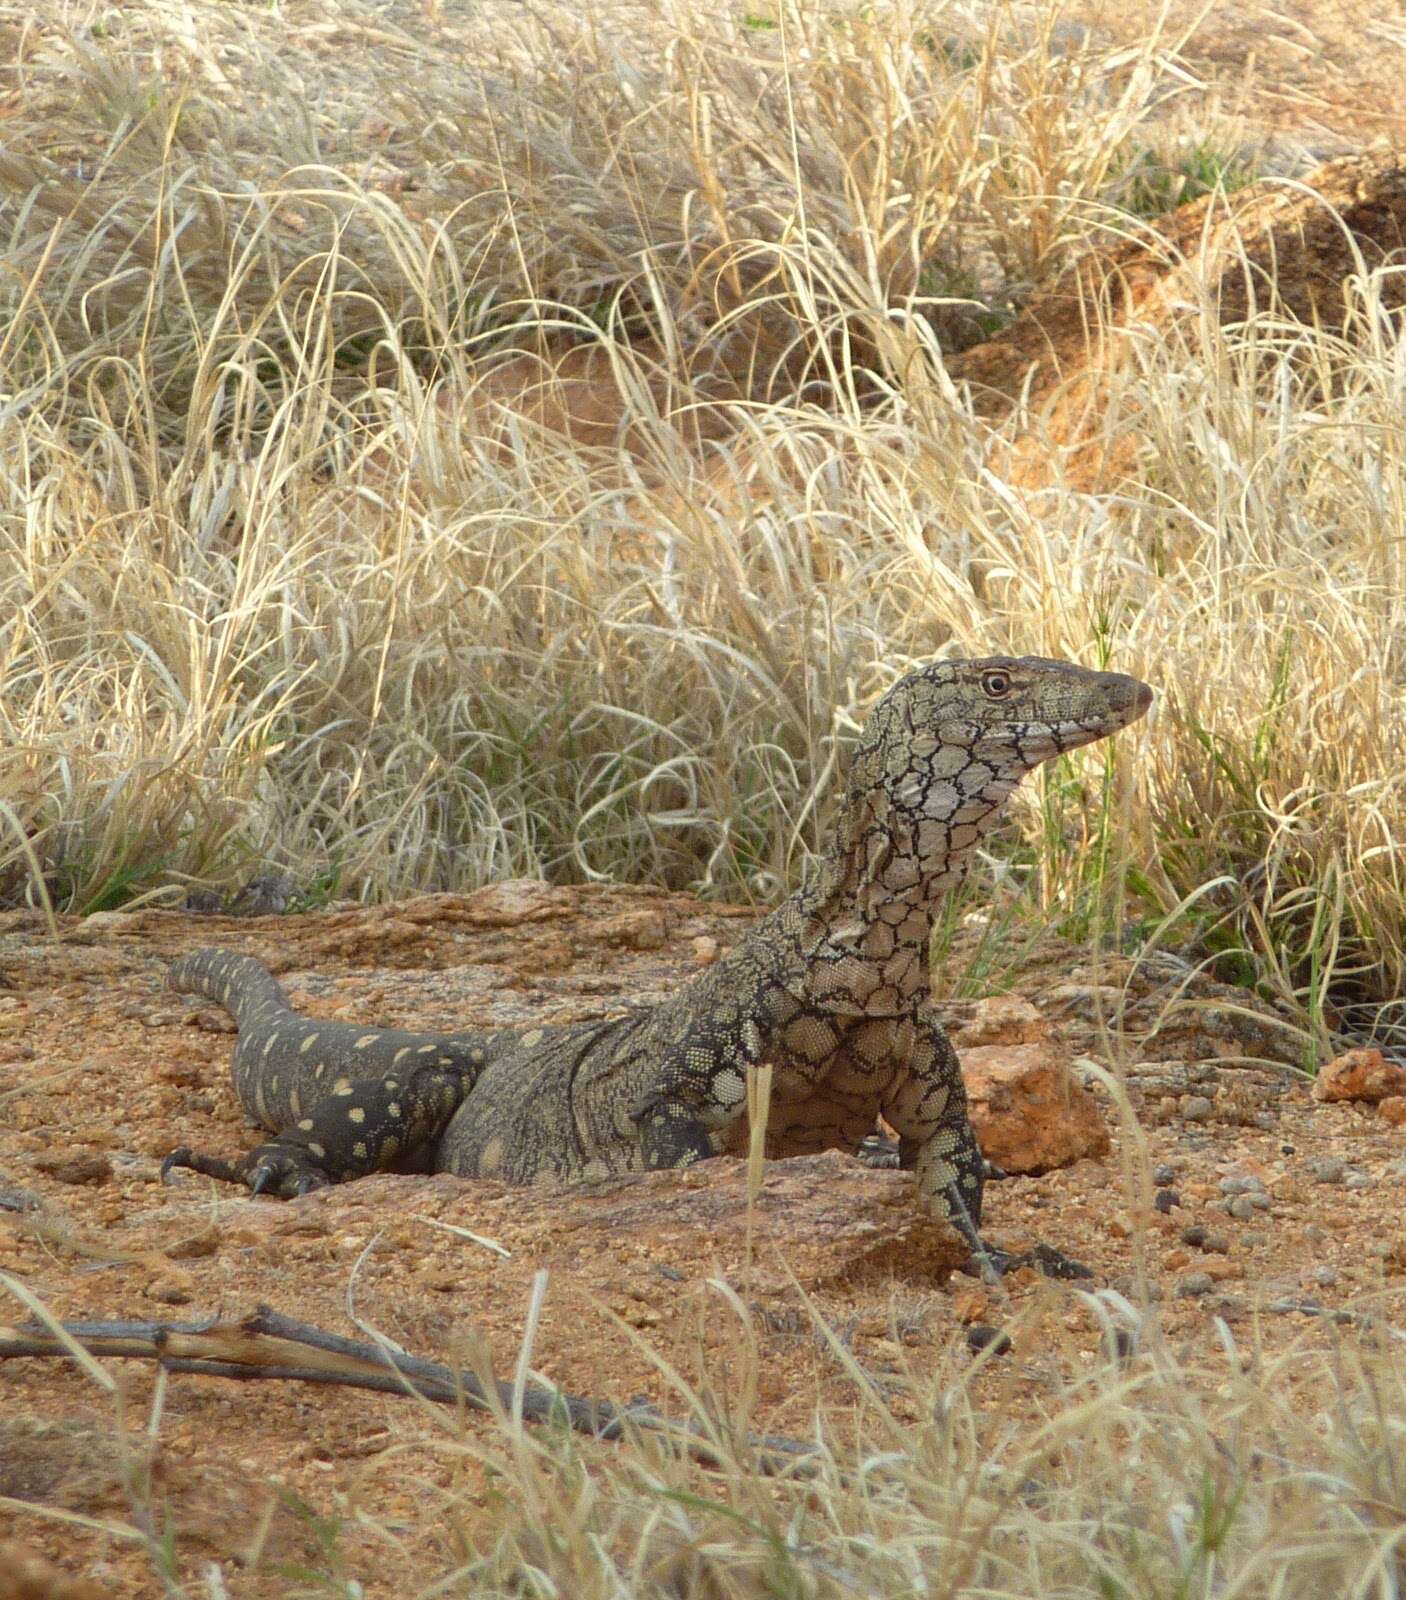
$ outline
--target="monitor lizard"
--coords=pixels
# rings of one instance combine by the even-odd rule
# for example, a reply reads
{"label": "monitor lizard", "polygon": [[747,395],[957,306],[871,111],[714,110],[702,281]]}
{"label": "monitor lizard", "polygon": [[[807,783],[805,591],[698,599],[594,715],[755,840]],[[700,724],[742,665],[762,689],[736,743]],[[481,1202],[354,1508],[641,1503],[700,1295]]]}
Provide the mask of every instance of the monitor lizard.
{"label": "monitor lizard", "polygon": [[378,1171],[439,1171],[527,1185],[681,1166],[721,1153],[746,1151],[748,1072],[764,1062],[774,1068],[765,1149],[773,1157],[860,1146],[881,1115],[898,1134],[900,1164],[915,1171],[920,1203],[959,1229],[985,1271],[1009,1264],[980,1239],[984,1167],[968,1117],[957,1057],[929,1000],[929,946],[935,916],[1021,779],[1042,762],[1125,728],[1149,708],[1153,690],[1132,677],[1036,657],[936,661],[904,676],[875,705],[854,752],[828,850],[807,883],[756,924],[736,947],[659,1003],[607,1020],[529,1029],[436,1035],[309,1019],[295,1012],[272,974],[251,958],[219,950],[199,950],[174,964],[168,984],[217,1000],[239,1023],[232,1073],[241,1104],[273,1137],[233,1162],[178,1149],[164,1161],[162,1175],[181,1167],[285,1197]]}

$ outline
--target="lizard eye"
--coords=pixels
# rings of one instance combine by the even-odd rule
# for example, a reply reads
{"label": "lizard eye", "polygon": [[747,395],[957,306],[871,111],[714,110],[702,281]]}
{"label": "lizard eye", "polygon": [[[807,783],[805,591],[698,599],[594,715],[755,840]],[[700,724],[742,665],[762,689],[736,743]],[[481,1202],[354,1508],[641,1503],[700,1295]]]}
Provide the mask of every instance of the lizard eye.
{"label": "lizard eye", "polygon": [[985,694],[992,699],[1002,699],[1010,692],[1011,682],[1009,674],[1001,670],[991,670],[983,674],[981,682]]}

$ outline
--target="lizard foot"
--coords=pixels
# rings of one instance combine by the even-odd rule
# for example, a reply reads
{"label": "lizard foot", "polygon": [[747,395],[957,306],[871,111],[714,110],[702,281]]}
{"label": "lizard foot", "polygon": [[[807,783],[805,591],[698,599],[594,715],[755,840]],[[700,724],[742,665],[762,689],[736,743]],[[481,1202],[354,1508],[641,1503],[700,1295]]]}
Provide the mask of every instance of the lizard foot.
{"label": "lizard foot", "polygon": [[1019,1265],[1031,1265],[1044,1276],[1065,1281],[1091,1280],[1096,1276],[1091,1268],[1047,1244],[1038,1243],[1028,1251],[1024,1252],[1017,1258]]}
{"label": "lizard foot", "polygon": [[898,1142],[876,1131],[867,1135],[855,1150],[856,1158],[863,1164],[874,1169],[897,1169],[900,1164],[900,1155]]}
{"label": "lizard foot", "polygon": [[169,1182],[169,1173],[178,1168],[192,1170],[206,1176],[246,1186],[254,1196],[265,1192],[281,1198],[292,1198],[329,1185],[332,1179],[311,1161],[304,1149],[279,1144],[275,1141],[257,1147],[235,1162],[198,1154],[189,1147],[180,1147],[165,1158],[160,1169],[161,1182]]}
{"label": "lizard foot", "polygon": [[1008,1272],[1029,1266],[1046,1277],[1066,1281],[1088,1280],[1095,1276],[1092,1269],[1048,1245],[1041,1243],[1026,1251],[1012,1253],[980,1242],[963,1265],[961,1271],[989,1283],[997,1281]]}

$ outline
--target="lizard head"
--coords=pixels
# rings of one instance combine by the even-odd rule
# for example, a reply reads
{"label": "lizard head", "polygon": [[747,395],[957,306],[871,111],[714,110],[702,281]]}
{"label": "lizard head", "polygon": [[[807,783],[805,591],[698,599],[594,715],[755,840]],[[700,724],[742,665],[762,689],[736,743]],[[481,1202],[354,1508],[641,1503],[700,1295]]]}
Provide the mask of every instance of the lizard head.
{"label": "lizard head", "polygon": [[913,805],[920,789],[938,789],[965,799],[994,784],[1013,786],[1030,770],[1052,757],[1110,735],[1145,714],[1154,696],[1151,687],[1128,675],[1087,669],[1071,663],[1036,657],[995,657],[932,663],[904,677],[877,704],[864,731],[860,753],[870,783],[879,782],[898,800]]}
{"label": "lizard head", "polygon": [[926,942],[932,900],[961,879],[973,846],[999,819],[1003,803],[1025,775],[1046,760],[1114,733],[1145,713],[1153,697],[1151,688],[1131,677],[1032,656],[934,662],[904,677],[878,702],[864,727],[841,803],[827,872],[817,893],[837,902],[827,910],[822,940],[868,959],[889,959],[900,942],[915,947]]}

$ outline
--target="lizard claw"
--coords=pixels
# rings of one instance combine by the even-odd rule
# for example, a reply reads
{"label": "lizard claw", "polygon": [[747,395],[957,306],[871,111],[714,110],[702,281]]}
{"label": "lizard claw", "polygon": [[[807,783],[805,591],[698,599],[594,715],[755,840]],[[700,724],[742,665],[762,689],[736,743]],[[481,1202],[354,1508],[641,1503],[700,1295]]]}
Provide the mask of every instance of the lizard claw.
{"label": "lizard claw", "polygon": [[174,1150],[162,1162],[160,1176],[163,1183],[169,1182],[169,1174],[177,1168],[186,1169],[227,1182],[243,1184],[253,1197],[264,1194],[286,1198],[307,1193],[325,1186],[331,1181],[325,1173],[315,1168],[296,1152],[274,1144],[260,1147],[237,1162],[201,1155],[186,1146]]}
{"label": "lizard claw", "polygon": [[897,1169],[900,1165],[900,1154],[898,1142],[875,1130],[867,1135],[860,1143],[855,1151],[856,1158],[867,1167],[878,1169]]}
{"label": "lizard claw", "polygon": [[190,1168],[193,1164],[193,1152],[190,1146],[182,1146],[168,1154],[161,1164],[159,1176],[161,1184],[169,1184],[172,1171],[178,1168]]}
{"label": "lizard claw", "polygon": [[285,1199],[297,1197],[327,1186],[331,1180],[328,1175],[315,1165],[301,1146],[295,1143],[285,1144],[275,1140],[251,1152],[236,1177],[245,1183],[252,1195],[266,1194]]}
{"label": "lizard claw", "polygon": [[960,1269],[963,1273],[976,1278],[987,1284],[995,1284],[1010,1270],[1024,1263],[1021,1257],[982,1243],[978,1248],[973,1250]]}

